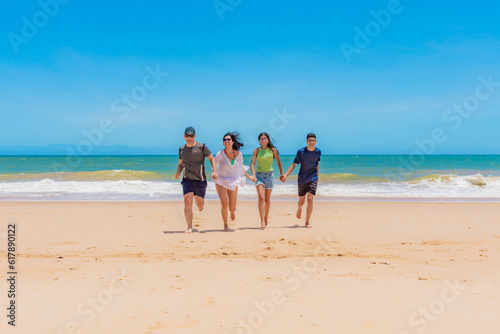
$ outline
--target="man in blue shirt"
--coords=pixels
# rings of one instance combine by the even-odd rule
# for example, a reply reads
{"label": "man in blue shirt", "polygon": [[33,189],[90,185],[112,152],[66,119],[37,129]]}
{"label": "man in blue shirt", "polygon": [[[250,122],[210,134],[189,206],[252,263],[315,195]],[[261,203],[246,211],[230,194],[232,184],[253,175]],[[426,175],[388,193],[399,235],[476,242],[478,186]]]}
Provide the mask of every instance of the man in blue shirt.
{"label": "man in blue shirt", "polygon": [[299,149],[293,162],[285,174],[285,180],[298,164],[300,164],[300,168],[298,176],[298,194],[299,198],[298,205],[298,209],[296,214],[297,218],[301,218],[302,208],[307,198],[306,220],[305,225],[308,228],[312,227],[310,223],[310,219],[313,208],[313,200],[316,193],[319,169],[319,163],[321,155],[321,150],[315,147],[316,143],[316,135],[310,132],[307,136],[307,146],[303,148]]}

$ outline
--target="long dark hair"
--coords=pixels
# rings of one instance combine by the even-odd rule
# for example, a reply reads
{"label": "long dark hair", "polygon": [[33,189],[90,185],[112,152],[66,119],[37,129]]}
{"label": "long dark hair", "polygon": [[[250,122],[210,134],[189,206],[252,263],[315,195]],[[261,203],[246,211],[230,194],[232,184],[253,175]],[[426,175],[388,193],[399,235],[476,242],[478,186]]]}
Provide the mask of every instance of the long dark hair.
{"label": "long dark hair", "polygon": [[277,149],[274,145],[270,136],[267,132],[262,132],[258,135],[258,139],[260,143],[260,140],[261,136],[266,136],[268,140],[268,146],[271,150],[276,149],[279,155],[279,153]]}
{"label": "long dark hair", "polygon": [[234,131],[235,132],[230,132],[226,133],[223,137],[223,140],[226,136],[230,136],[233,142],[233,147],[232,145],[233,150],[239,151],[241,147],[244,147],[244,143],[242,141],[238,132]]}

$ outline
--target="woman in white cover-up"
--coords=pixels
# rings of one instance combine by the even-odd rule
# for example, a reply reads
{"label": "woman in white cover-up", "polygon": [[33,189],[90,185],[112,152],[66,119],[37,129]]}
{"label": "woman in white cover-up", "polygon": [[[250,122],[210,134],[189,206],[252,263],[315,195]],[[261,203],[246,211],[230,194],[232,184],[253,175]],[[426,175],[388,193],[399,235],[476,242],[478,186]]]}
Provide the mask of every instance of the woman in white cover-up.
{"label": "woman in white cover-up", "polygon": [[229,209],[231,221],[235,219],[235,215],[237,199],[238,186],[244,187],[245,183],[245,177],[256,183],[256,177],[247,173],[248,167],[243,164],[243,156],[239,149],[244,146],[241,141],[237,132],[228,132],[223,136],[224,149],[218,152],[215,157],[217,165],[218,179],[213,179],[213,182],[216,183],[216,189],[220,199],[221,205],[221,212],[224,223],[224,231],[229,231],[228,222],[228,211]]}

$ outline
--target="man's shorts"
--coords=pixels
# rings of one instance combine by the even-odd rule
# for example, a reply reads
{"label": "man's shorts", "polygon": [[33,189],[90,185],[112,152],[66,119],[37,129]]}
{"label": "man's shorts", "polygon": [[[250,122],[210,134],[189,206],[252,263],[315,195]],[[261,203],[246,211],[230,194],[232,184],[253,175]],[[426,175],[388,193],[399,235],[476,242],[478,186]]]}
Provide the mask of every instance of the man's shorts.
{"label": "man's shorts", "polygon": [[183,192],[184,196],[185,194],[193,192],[194,196],[198,196],[202,198],[204,198],[206,193],[207,183],[207,181],[193,180],[188,179],[184,177],[181,183],[183,187]]}
{"label": "man's shorts", "polygon": [[260,184],[263,184],[265,189],[272,189],[274,184],[274,175],[273,171],[269,171],[271,172],[256,172],[255,176],[256,174],[257,181],[255,184],[256,186]]}
{"label": "man's shorts", "polygon": [[311,193],[312,195],[316,195],[317,185],[318,181],[314,181],[310,182],[301,184],[298,184],[298,195],[299,197],[304,196],[308,193]]}

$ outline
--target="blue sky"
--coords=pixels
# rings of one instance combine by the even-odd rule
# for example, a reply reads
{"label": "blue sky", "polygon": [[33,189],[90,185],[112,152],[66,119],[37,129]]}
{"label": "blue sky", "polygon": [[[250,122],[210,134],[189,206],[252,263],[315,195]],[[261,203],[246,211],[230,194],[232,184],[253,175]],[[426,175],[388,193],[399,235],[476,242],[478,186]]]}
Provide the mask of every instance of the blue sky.
{"label": "blue sky", "polygon": [[[213,151],[222,147],[221,139],[226,131],[240,131],[248,148],[257,146],[257,134],[265,129],[271,132],[281,152],[292,153],[305,144],[305,136],[309,131],[317,133],[319,146],[327,154],[406,154],[422,152],[426,154],[481,153],[500,154],[500,57],[500,28],[497,17],[500,5],[494,1],[481,2],[481,6],[469,2],[443,1],[276,1],[223,0],[217,1],[123,1],[118,4],[93,1],[44,0],[2,3],[0,14],[0,154],[173,154],[182,143],[184,127],[191,125],[197,129],[199,141],[206,142]],[[150,73],[161,72],[157,81]],[[128,106],[123,97],[130,96]]]}

